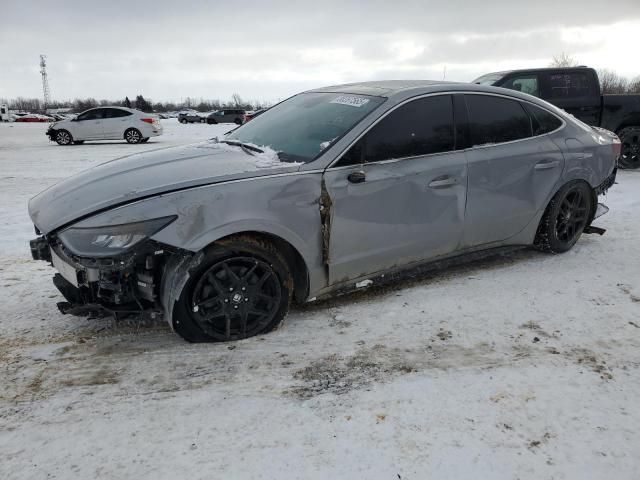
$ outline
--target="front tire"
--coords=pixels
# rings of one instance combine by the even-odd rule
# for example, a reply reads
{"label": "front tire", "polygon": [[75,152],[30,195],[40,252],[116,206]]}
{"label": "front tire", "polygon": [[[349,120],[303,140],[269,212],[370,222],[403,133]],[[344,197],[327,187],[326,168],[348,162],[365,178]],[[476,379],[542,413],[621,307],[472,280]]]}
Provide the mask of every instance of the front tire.
{"label": "front tire", "polygon": [[233,341],[269,332],[279,325],[287,313],[291,302],[293,286],[291,274],[286,261],[270,243],[250,237],[242,236],[208,247],[203,260],[189,274],[189,278],[173,308],[174,330],[186,340],[192,342],[206,342]]}
{"label": "front tire", "polygon": [[66,130],[60,130],[56,133],[55,140],[59,145],[66,146],[71,145],[74,141],[72,135]]}
{"label": "front tire", "polygon": [[125,140],[130,144],[137,144],[141,142],[143,137],[140,131],[134,128],[129,128],[131,129],[126,130],[124,136]]}
{"label": "front tire", "polygon": [[621,155],[618,162],[621,168],[628,169],[635,169],[640,167],[640,127],[627,127],[618,132],[621,143]]}
{"label": "front tire", "polygon": [[569,182],[557,192],[551,200],[540,222],[536,235],[534,246],[540,250],[552,253],[563,253],[571,249],[580,237],[592,216],[592,191],[589,185],[581,181]]}

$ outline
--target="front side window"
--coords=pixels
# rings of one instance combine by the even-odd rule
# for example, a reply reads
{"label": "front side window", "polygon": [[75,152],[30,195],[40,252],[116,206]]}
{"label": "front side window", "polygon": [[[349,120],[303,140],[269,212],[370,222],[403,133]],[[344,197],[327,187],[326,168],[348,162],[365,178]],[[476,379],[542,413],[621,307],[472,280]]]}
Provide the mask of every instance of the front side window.
{"label": "front side window", "polygon": [[465,95],[468,110],[472,141],[472,145],[476,146],[506,142],[531,137],[532,133],[531,122],[520,102],[513,100],[495,96],[483,95]]}
{"label": "front side window", "polygon": [[508,80],[500,86],[503,88],[514,90],[539,97],[538,79],[536,75],[528,75],[530,76],[515,77]]}
{"label": "front side window", "polygon": [[380,97],[344,93],[310,92],[297,95],[271,108],[258,117],[235,130],[226,137],[227,140],[251,144],[260,147],[268,147],[277,152],[281,161],[298,162],[311,162],[323,151],[349,131],[369,113],[387,99]]}
{"label": "front side window", "polygon": [[102,119],[103,117],[104,109],[95,109],[84,112],[77,117],[78,122],[79,121],[90,120]]}
{"label": "front side window", "polygon": [[442,95],[415,100],[400,107],[385,117],[366,134],[364,144],[364,162],[371,162],[408,157],[421,156],[454,150],[453,113],[452,97],[448,95]]}
{"label": "front side window", "polygon": [[577,72],[572,73],[549,74],[549,98],[558,99],[567,98],[586,97],[596,95],[592,88],[592,83],[590,80],[590,76],[585,73]]}

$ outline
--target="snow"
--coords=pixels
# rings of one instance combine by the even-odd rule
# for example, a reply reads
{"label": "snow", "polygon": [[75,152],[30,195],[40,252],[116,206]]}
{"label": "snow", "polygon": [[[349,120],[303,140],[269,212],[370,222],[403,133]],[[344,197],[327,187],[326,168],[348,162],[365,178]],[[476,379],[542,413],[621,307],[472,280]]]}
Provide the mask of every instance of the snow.
{"label": "snow", "polygon": [[584,235],[572,251],[556,256],[526,250],[500,255],[383,288],[372,285],[356,294],[293,308],[282,328],[270,334],[231,344],[192,345],[183,342],[163,324],[95,320],[58,314],[54,303],[63,300],[51,283],[52,268],[29,259],[28,240],[35,237],[25,209],[28,198],[52,183],[85,168],[125,154],[208,139],[229,130],[229,125],[183,124],[163,119],[165,134],[143,145],[109,142],[61,148],[45,139],[46,124],[0,124],[0,479],[119,479],[230,478],[379,479],[462,478],[520,479],[637,478],[640,440],[640,315],[640,172],[622,172],[605,201],[612,210],[596,222],[607,231],[606,235]]}

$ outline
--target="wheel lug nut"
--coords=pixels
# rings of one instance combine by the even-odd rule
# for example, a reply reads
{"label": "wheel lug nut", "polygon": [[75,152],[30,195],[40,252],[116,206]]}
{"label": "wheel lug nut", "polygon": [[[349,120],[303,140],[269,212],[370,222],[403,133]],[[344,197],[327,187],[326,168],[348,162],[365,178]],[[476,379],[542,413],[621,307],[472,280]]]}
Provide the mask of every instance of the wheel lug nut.
{"label": "wheel lug nut", "polygon": [[238,309],[239,308],[236,304],[236,306],[234,306],[234,309]]}
{"label": "wheel lug nut", "polygon": [[244,291],[247,289],[244,287],[243,286],[241,290]]}
{"label": "wheel lug nut", "polygon": [[224,301],[226,303],[230,302],[228,301],[230,300],[225,298]]}
{"label": "wheel lug nut", "polygon": [[229,288],[229,291],[232,292],[235,290],[233,288]]}
{"label": "wheel lug nut", "polygon": [[249,298],[245,298],[245,302],[249,302]]}

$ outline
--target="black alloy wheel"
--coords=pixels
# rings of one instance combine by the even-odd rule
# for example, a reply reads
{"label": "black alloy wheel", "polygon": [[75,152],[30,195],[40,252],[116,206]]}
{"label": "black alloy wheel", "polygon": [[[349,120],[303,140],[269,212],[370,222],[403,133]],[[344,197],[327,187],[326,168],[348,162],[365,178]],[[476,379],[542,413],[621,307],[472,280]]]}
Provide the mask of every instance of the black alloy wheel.
{"label": "black alloy wheel", "polygon": [[593,193],[590,186],[581,180],[565,185],[551,200],[539,224],[534,245],[541,250],[554,253],[562,253],[571,249],[580,237],[592,218],[593,198]]}
{"label": "black alloy wheel", "polygon": [[557,239],[565,244],[573,244],[583,231],[588,219],[587,215],[589,212],[589,199],[585,196],[580,188],[575,188],[568,191],[562,201],[556,216],[555,225],[555,234]]}
{"label": "black alloy wheel", "polygon": [[277,276],[269,264],[252,257],[233,257],[216,263],[203,273],[193,288],[191,296],[191,307],[193,319],[207,335],[217,340],[226,341],[249,337],[261,332],[271,323],[280,306],[283,293]]}
{"label": "black alloy wheel", "polygon": [[621,130],[618,134],[621,142],[621,154],[618,162],[621,168],[630,169],[635,169],[640,167],[640,127],[628,127]]}

